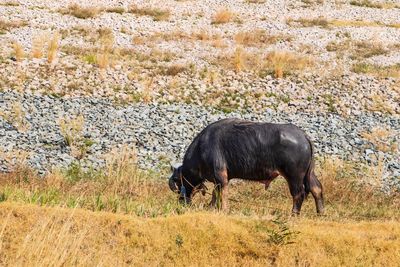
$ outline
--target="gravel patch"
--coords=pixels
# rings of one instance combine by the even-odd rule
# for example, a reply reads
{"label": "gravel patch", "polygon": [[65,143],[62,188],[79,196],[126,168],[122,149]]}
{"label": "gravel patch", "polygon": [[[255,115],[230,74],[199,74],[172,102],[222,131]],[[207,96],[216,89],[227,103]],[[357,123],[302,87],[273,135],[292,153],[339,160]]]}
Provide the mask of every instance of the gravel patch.
{"label": "gravel patch", "polygon": [[[194,105],[174,104],[140,104],[118,105],[107,99],[95,98],[76,98],[66,99],[49,96],[3,92],[0,96],[0,103],[3,113],[12,114],[12,103],[20,103],[23,110],[23,119],[30,129],[20,132],[12,121],[0,116],[0,148],[4,153],[16,151],[31,151],[27,163],[43,174],[53,168],[64,168],[78,162],[84,167],[100,168],[105,165],[104,157],[111,149],[123,146],[136,147],[139,165],[144,168],[157,168],[171,162],[180,161],[187,147],[198,132],[211,122],[228,117],[237,117],[255,121],[261,121],[281,123],[292,123],[304,129],[314,142],[317,156],[338,156],[343,159],[373,164],[378,158],[383,156],[385,167],[383,181],[385,189],[396,187],[400,189],[400,164],[399,160],[400,120],[399,116],[383,116],[379,114],[362,114],[348,118],[344,118],[334,114],[315,114],[303,113],[289,114],[268,109],[255,113],[227,113]],[[82,135],[86,140],[90,140],[85,157],[79,160],[71,156],[71,150],[60,131],[59,119],[82,115],[84,119]],[[376,127],[391,129],[393,133],[391,143],[398,145],[394,150],[382,153],[361,134]],[[2,171],[7,171],[7,165],[4,158],[0,165]]]}

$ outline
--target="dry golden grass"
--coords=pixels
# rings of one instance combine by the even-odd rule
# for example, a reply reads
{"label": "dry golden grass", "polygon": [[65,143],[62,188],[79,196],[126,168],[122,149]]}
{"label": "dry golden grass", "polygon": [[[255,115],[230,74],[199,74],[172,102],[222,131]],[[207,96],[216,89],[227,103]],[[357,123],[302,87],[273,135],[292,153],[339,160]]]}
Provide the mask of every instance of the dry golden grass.
{"label": "dry golden grass", "polygon": [[121,215],[55,208],[38,207],[30,205],[19,205],[11,203],[2,203],[0,211],[1,239],[0,262],[4,265],[33,266],[66,266],[70,265],[83,266],[93,265],[144,266],[185,266],[189,265],[204,266],[216,265],[237,266],[249,265],[254,266],[357,266],[395,266],[400,259],[397,252],[400,248],[400,232],[397,221],[357,222],[351,221],[333,222],[322,219],[289,219],[288,226],[299,234],[290,234],[288,240],[294,244],[280,244],[275,241],[288,232],[268,218],[247,218],[210,212],[190,213],[183,215],[164,218],[144,219]]}
{"label": "dry golden grass", "polygon": [[386,195],[378,191],[379,183],[375,185],[369,181],[383,175],[380,167],[359,165],[334,158],[325,158],[317,161],[317,173],[323,185],[326,204],[326,216],[316,216],[313,199],[306,200],[300,217],[290,217],[291,201],[285,179],[275,180],[267,192],[260,183],[240,182],[231,184],[229,212],[225,213],[205,208],[210,198],[199,195],[194,198],[192,207],[177,204],[176,195],[170,192],[166,182],[167,172],[150,173],[137,169],[135,151],[125,147],[123,150],[113,150],[106,158],[106,166],[102,172],[85,172],[78,167],[73,167],[63,172],[53,172],[44,179],[23,167],[10,174],[0,174],[0,265],[37,266],[85,266],[89,265],[180,266],[194,265],[261,266],[356,266],[394,266],[399,262],[400,236],[399,220],[400,212],[400,200],[398,193]]}
{"label": "dry golden grass", "polygon": [[293,53],[287,52],[282,52],[274,51],[267,54],[264,69],[267,73],[272,73],[274,77],[279,78],[283,78],[284,76],[297,71],[301,71],[308,67],[312,66],[312,62],[309,58],[302,56],[297,55]]}
{"label": "dry golden grass", "polygon": [[156,8],[148,7],[140,7],[135,4],[131,4],[127,12],[135,14],[142,16],[152,16],[154,21],[166,21],[170,19],[171,13],[169,10],[165,9]]}
{"label": "dry golden grass", "polygon": [[88,6],[84,7],[79,5],[75,3],[70,5],[66,8],[60,9],[59,11],[61,14],[74,16],[75,17],[81,19],[93,18],[100,14],[102,10],[100,8],[92,6]]}
{"label": "dry golden grass", "polygon": [[222,10],[218,10],[213,16],[211,22],[211,24],[223,24],[231,22],[234,18],[235,17],[234,13],[227,9],[220,9]]}

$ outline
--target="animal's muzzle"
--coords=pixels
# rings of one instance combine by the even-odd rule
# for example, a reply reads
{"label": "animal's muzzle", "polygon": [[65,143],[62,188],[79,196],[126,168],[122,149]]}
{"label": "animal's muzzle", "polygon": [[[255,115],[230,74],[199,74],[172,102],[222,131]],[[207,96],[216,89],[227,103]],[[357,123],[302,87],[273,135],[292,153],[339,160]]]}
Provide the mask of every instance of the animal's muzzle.
{"label": "animal's muzzle", "polygon": [[174,192],[178,193],[179,191],[175,181],[174,181],[173,177],[171,177],[168,182],[170,189]]}

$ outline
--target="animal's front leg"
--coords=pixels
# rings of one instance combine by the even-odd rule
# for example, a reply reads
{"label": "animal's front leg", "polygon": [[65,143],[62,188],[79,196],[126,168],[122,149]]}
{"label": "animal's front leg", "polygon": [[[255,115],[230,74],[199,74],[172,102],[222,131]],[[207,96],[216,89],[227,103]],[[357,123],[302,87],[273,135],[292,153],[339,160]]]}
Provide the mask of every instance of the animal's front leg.
{"label": "animal's front leg", "polygon": [[223,169],[215,172],[215,177],[218,182],[218,184],[216,188],[218,188],[219,196],[217,194],[217,206],[223,210],[227,210],[228,206],[228,176],[226,168]]}
{"label": "animal's front leg", "polygon": [[220,194],[218,188],[218,186],[215,186],[213,191],[212,194],[212,199],[209,205],[211,208],[215,208],[217,203],[217,199]]}

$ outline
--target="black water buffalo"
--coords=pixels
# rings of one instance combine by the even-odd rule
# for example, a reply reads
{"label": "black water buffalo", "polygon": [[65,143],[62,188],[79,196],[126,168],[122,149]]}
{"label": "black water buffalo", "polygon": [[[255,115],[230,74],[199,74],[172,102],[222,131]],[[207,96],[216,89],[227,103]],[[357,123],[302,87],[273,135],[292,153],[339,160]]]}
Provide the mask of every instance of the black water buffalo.
{"label": "black water buffalo", "polygon": [[304,199],[310,191],[315,199],[317,212],[322,214],[324,207],[323,203],[322,186],[314,172],[313,146],[310,140],[302,130],[295,125],[251,122],[238,119],[224,119],[209,125],[197,135],[186,151],[182,165],[173,168],[173,173],[169,180],[169,188],[181,195],[180,199],[189,203],[194,193],[202,189],[206,180],[215,184],[211,205],[215,205],[219,199],[223,210],[227,208],[228,181],[234,178],[264,182],[267,189],[271,181],[280,174],[287,180],[293,200],[293,206],[292,213],[299,214]]}

